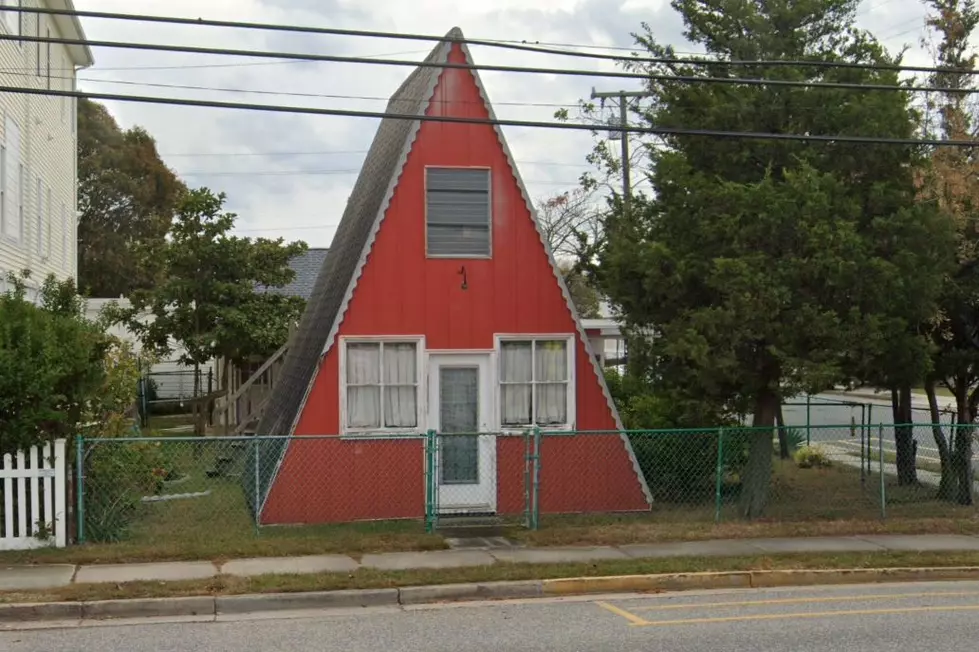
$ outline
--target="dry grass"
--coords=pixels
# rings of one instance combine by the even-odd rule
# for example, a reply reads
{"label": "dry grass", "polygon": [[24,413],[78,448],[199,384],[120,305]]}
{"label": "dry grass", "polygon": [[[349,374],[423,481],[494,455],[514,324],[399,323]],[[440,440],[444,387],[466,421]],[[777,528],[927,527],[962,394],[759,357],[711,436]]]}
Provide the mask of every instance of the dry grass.
{"label": "dry grass", "polygon": [[541,546],[574,545],[613,545],[634,543],[739,538],[772,537],[835,536],[892,533],[908,534],[943,533],[979,534],[979,513],[975,507],[959,507],[933,499],[935,489],[930,487],[899,487],[890,482],[885,488],[887,496],[887,519],[881,519],[879,476],[875,474],[861,483],[859,470],[847,467],[833,467],[821,469],[800,469],[792,463],[776,463],[769,506],[765,518],[748,522],[738,517],[735,495],[723,497],[720,523],[715,523],[715,507],[713,500],[684,504],[671,503],[657,506],[649,513],[593,516],[577,515],[543,517],[538,531],[515,531],[513,537],[530,544]]}
{"label": "dry grass", "polygon": [[327,573],[308,575],[267,575],[248,578],[221,576],[205,580],[173,582],[136,582],[121,584],[81,584],[48,591],[0,592],[0,602],[88,601],[92,600],[186,596],[318,591],[360,588],[386,588],[423,585],[590,576],[722,571],[788,569],[930,567],[979,566],[979,552],[949,553],[883,552],[879,553],[790,554],[722,558],[712,557],[693,557],[603,561],[573,564],[512,564],[436,570],[388,571],[361,569],[352,573]]}

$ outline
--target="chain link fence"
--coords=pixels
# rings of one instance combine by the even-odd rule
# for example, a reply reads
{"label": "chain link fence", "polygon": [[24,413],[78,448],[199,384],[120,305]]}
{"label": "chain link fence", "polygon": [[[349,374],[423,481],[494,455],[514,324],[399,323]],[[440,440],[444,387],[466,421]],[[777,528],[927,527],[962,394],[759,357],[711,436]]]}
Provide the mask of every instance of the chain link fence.
{"label": "chain link fence", "polygon": [[[274,535],[314,536],[340,524],[355,522],[399,522],[399,527],[431,532],[452,519],[491,516],[508,525],[536,529],[576,514],[598,519],[620,512],[637,513],[650,522],[730,522],[744,518],[750,474],[749,450],[759,438],[772,437],[771,472],[760,517],[775,521],[901,518],[973,515],[975,507],[959,505],[977,492],[968,458],[956,453],[974,447],[975,426],[893,425],[852,424],[757,430],[749,427],[619,432],[549,432],[446,434],[432,432],[351,436],[78,438],[78,539],[83,542],[210,543]],[[912,462],[898,467],[898,448],[911,440]]]}

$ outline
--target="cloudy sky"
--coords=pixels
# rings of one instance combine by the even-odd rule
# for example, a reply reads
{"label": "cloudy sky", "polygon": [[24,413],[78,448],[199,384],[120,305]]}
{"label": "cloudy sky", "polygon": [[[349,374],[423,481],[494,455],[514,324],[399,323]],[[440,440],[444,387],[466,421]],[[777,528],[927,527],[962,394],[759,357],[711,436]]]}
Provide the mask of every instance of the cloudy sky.
{"label": "cloudy sky", "polygon": [[[123,126],[141,125],[156,137],[164,160],[189,184],[227,192],[229,209],[239,213],[238,230],[243,235],[303,239],[312,246],[328,246],[378,122],[371,119],[292,115],[113,102],[109,108]],[[630,35],[644,21],[654,26],[659,40],[685,52],[681,22],[665,0],[486,0],[462,3],[445,0],[207,0],[75,0],[77,9],[442,35],[456,25],[470,38],[537,41],[590,52],[623,53],[634,44]],[[80,87],[87,91],[379,111],[410,70],[402,67],[279,61],[97,48],[95,67],[80,73]],[[186,27],[86,19],[82,22],[90,39],[421,60],[433,46],[425,42]],[[592,91],[638,86],[629,80],[482,72],[482,76],[499,118],[548,121],[559,106],[572,106]],[[574,188],[592,140],[587,133],[523,128],[504,128],[532,196],[540,198]],[[863,27],[873,30],[893,52],[908,45],[907,64],[929,62],[920,45],[925,10],[919,0],[864,0],[858,15]],[[472,47],[476,63],[613,70],[608,62]]]}

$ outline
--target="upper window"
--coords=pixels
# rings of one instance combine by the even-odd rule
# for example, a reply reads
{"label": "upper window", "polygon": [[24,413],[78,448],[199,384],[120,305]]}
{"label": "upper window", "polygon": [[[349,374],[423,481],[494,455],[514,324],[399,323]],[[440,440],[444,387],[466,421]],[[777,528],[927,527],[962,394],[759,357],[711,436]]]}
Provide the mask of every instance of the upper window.
{"label": "upper window", "polygon": [[5,140],[0,165],[3,185],[2,202],[2,233],[11,239],[20,240],[23,236],[23,226],[24,172],[22,158],[22,149],[20,129],[16,122],[8,115],[4,120]]}
{"label": "upper window", "polygon": [[515,427],[557,425],[570,425],[571,365],[568,339],[532,339],[528,340],[509,340],[501,342],[500,369],[501,401],[501,422],[504,427]]}
{"label": "upper window", "polygon": [[345,391],[346,397],[345,430],[374,430],[396,428],[416,428],[418,424],[418,345],[414,342],[347,342],[345,352]]}
{"label": "upper window", "polygon": [[[20,12],[7,11],[3,10],[3,22],[8,33],[13,35],[20,36],[23,32],[23,28],[24,14]],[[24,4],[23,0],[0,0],[0,10],[5,7],[23,8]],[[22,45],[23,41],[17,42]]]}
{"label": "upper window", "polygon": [[426,215],[427,255],[441,257],[489,257],[491,250],[490,170],[486,169],[452,168],[427,168],[426,173]]}

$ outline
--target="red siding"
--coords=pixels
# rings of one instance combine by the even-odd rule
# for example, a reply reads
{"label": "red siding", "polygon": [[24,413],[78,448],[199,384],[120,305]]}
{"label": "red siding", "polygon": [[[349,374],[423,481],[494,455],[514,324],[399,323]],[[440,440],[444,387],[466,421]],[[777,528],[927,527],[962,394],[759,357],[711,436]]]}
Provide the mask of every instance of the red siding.
{"label": "red siding", "polygon": [[[493,126],[424,122],[418,134],[339,331],[339,335],[425,335],[427,349],[493,349],[495,333],[576,334],[575,325]],[[424,515],[424,501],[421,444],[379,440],[360,444],[343,441],[320,441],[317,454],[302,454],[292,446],[270,498],[263,522],[300,522]],[[617,436],[601,436],[597,442],[585,437],[547,439],[541,480],[552,486],[540,496],[542,511],[636,510],[647,506],[625,448]],[[489,167],[492,172],[492,256],[491,260],[427,259],[425,254],[424,171],[427,166]],[[296,429],[297,436],[339,433],[338,349],[334,344],[323,363]],[[576,337],[576,408],[578,430],[615,430],[615,423],[582,342]],[[481,118],[489,117],[469,70],[452,69],[443,72],[428,113]],[[524,444],[520,436],[498,441],[499,511],[513,513],[523,510]],[[465,63],[464,53],[455,45],[449,61]],[[467,289],[462,289],[461,267],[466,269]],[[351,489],[368,485],[372,490]]]}

